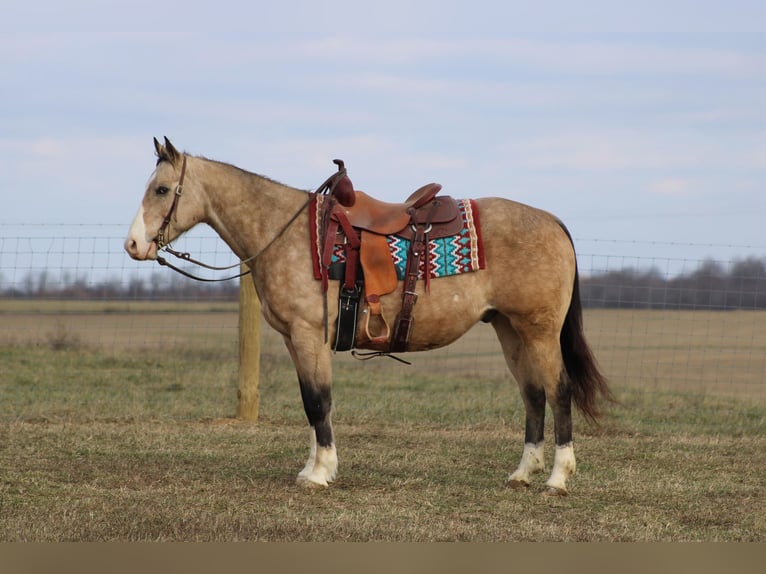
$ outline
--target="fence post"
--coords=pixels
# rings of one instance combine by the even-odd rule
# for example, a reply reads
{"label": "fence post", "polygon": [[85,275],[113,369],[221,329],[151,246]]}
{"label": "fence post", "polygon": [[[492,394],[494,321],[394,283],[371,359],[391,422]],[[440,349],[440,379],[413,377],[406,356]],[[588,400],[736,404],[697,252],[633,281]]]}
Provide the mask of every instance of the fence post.
{"label": "fence post", "polygon": [[[259,387],[261,306],[250,274],[240,278],[239,293],[239,361],[237,418],[249,421],[257,421],[259,414]],[[247,266],[241,265],[241,272],[247,271]]]}

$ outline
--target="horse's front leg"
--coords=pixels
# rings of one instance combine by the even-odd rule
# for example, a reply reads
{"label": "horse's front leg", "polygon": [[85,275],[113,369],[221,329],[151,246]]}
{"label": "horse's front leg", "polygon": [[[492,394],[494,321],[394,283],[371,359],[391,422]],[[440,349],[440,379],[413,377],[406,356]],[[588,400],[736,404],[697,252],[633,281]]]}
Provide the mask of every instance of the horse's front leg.
{"label": "horse's front leg", "polygon": [[304,486],[326,486],[336,478],[338,462],[331,421],[332,398],[329,384],[318,384],[314,381],[308,381],[299,377],[300,386],[304,407],[310,426],[310,448],[309,457],[303,469],[298,475],[297,482]]}
{"label": "horse's front leg", "polygon": [[299,485],[310,487],[325,487],[336,478],[338,462],[331,420],[332,403],[331,388],[331,357],[329,347],[323,343],[321,332],[317,342],[315,333],[304,336],[296,333],[285,340],[297,371],[304,408],[310,425],[310,454],[305,466],[296,479]]}

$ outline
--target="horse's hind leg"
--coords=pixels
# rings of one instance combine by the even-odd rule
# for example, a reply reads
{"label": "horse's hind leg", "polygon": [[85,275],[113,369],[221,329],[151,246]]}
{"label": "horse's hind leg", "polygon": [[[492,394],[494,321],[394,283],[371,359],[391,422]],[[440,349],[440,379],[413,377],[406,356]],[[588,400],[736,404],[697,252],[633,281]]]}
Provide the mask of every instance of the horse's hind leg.
{"label": "horse's hind leg", "polygon": [[555,449],[553,468],[550,476],[546,482],[548,489],[547,493],[551,495],[568,495],[566,484],[567,480],[576,470],[576,463],[573,443],[571,410],[572,400],[572,391],[571,384],[566,374],[562,368],[555,389],[551,394],[550,401],[554,417]]}
{"label": "horse's hind leg", "polygon": [[520,388],[526,411],[524,450],[518,467],[508,478],[511,487],[527,487],[532,474],[544,470],[544,422],[546,402],[550,404],[554,419],[554,430],[556,447],[552,472],[546,484],[549,494],[567,495],[566,481],[576,469],[572,440],[571,405],[571,387],[564,370],[559,341],[554,329],[547,329],[538,325],[523,325],[524,331],[520,334],[507,317],[499,315],[492,321],[501,343],[506,360]]}
{"label": "horse's hind leg", "polygon": [[491,321],[500,341],[506,362],[518,384],[525,407],[526,418],[524,447],[519,465],[515,471],[508,476],[508,485],[513,488],[521,488],[530,486],[530,476],[544,470],[544,422],[546,402],[544,389],[536,385],[534,380],[529,376],[525,361],[523,345],[521,340],[507,317],[499,314]]}
{"label": "horse's hind leg", "polygon": [[310,425],[310,451],[308,460],[296,479],[299,485],[310,487],[326,486],[336,478],[338,462],[331,420],[332,401],[331,390],[331,363],[330,354],[321,341],[316,341],[311,337],[304,338],[293,336],[285,340],[297,371],[304,408]]}

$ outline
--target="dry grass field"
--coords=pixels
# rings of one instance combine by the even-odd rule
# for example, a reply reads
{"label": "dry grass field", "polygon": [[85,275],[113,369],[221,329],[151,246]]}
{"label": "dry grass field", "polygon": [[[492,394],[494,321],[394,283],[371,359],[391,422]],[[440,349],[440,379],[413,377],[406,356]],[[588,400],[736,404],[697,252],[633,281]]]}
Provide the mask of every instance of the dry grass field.
{"label": "dry grass field", "polygon": [[335,425],[341,463],[339,480],[328,490],[307,493],[293,484],[307,454],[307,429],[295,377],[280,339],[264,328],[261,376],[261,418],[257,424],[232,420],[236,398],[236,309],[230,304],[0,302],[0,541],[184,540],[191,541],[469,540],[474,541],[762,541],[766,539],[766,390],[764,386],[766,339],[763,313],[666,313],[639,311],[597,311],[586,313],[588,334],[620,400],[597,428],[575,419],[578,472],[571,480],[569,498],[542,497],[542,478],[525,493],[506,489],[503,481],[517,461],[523,443],[523,409],[488,326],[480,326],[448,349],[410,356],[411,367],[383,359],[361,363],[346,354],[337,356],[335,372]]}

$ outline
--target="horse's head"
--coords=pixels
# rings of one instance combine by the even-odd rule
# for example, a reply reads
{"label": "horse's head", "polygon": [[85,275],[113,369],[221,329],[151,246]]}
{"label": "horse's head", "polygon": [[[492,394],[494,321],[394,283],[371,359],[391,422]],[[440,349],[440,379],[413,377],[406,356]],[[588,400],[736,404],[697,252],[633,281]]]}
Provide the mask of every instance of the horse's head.
{"label": "horse's head", "polygon": [[193,183],[186,178],[187,157],[176,149],[166,137],[164,146],[155,137],[154,142],[157,158],[157,165],[148,183],[143,199],[124,244],[125,249],[132,258],[139,260],[155,260],[158,255],[158,250],[192,227],[202,219],[202,210],[194,189]]}

